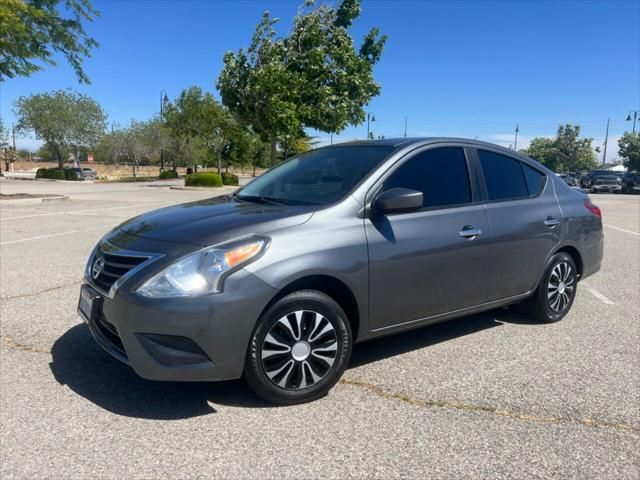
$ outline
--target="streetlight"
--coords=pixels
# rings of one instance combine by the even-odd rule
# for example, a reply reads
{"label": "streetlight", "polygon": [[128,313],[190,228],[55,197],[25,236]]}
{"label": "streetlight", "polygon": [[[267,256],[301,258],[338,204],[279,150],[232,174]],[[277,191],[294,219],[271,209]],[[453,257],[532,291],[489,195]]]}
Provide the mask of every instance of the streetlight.
{"label": "streetlight", "polygon": [[[167,93],[163,88],[160,93],[160,116],[161,124],[163,124],[164,120],[164,103],[168,100]],[[162,142],[160,145],[160,159],[161,163],[160,172],[162,173],[164,170],[164,164],[163,153]]]}
{"label": "streetlight", "polygon": [[514,149],[516,152],[517,150],[517,144],[519,129],[519,125],[517,124],[515,131]]}
{"label": "streetlight", "polygon": [[370,112],[367,112],[367,140],[369,140],[370,134],[370,122],[376,122],[374,114]]}
{"label": "streetlight", "polygon": [[636,121],[638,114],[640,111],[630,111],[626,120],[627,121],[632,121],[632,117],[631,115],[633,112],[633,124],[632,133],[635,133],[636,123]]}

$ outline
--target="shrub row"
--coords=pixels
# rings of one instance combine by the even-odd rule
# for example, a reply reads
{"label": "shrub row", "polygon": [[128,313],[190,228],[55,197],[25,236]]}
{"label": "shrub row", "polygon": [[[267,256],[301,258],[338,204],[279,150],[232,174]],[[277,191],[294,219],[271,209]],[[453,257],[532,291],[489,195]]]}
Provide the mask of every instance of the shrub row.
{"label": "shrub row", "polygon": [[177,171],[171,170],[165,170],[160,173],[159,178],[160,180],[167,179],[171,179],[178,178],[178,174]]}
{"label": "shrub row", "polygon": [[238,176],[232,173],[226,172],[222,172],[221,176],[223,184],[226,185],[233,186],[237,186],[239,185],[239,181]]}
{"label": "shrub row", "polygon": [[79,181],[81,179],[76,170],[72,169],[46,168],[41,168],[36,171],[36,178],[40,178],[60,180]]}
{"label": "shrub row", "polygon": [[221,176],[216,173],[210,172],[204,172],[200,173],[195,173],[185,176],[185,185],[189,186],[220,187],[223,186],[223,182]]}

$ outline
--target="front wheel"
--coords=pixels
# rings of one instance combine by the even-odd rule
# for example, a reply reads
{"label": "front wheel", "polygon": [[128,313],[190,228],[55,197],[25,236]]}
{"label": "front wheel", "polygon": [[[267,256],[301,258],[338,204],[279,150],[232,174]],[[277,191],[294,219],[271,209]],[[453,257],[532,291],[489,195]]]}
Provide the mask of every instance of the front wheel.
{"label": "front wheel", "polygon": [[563,252],[554,255],[551,260],[534,295],[528,300],[529,312],[536,320],[546,323],[558,322],[567,315],[574,301],[577,289],[577,268],[571,256]]}
{"label": "front wheel", "polygon": [[346,314],[333,299],[321,292],[310,290],[293,292],[279,300],[261,316],[252,337],[246,360],[244,376],[247,383],[254,392],[266,400],[275,404],[286,405],[308,402],[324,396],[339,380],[349,362],[352,346],[352,334]]}

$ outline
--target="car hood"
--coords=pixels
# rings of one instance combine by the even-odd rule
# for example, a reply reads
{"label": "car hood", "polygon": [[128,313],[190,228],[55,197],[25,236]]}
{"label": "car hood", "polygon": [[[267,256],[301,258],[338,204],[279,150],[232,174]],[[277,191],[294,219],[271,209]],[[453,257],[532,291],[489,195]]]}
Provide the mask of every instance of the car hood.
{"label": "car hood", "polygon": [[121,224],[118,228],[131,235],[147,239],[206,246],[249,234],[268,234],[269,232],[302,224],[308,220],[316,207],[300,206],[268,205],[241,201],[228,197],[216,197],[210,199],[168,207],[152,211],[133,218]]}

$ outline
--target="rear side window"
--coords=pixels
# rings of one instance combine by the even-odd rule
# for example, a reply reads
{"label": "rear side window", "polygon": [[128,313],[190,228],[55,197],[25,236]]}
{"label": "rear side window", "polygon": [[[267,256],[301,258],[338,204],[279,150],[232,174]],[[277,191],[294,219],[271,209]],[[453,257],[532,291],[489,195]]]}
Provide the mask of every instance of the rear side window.
{"label": "rear side window", "polygon": [[452,147],[447,147],[428,150],[417,154],[402,164],[384,183],[383,190],[388,190],[392,188],[408,188],[423,192],[423,208],[443,207],[471,203],[471,196],[467,166],[464,152],[462,148]]}
{"label": "rear side window", "polygon": [[500,200],[519,199],[531,197],[538,195],[543,187],[545,176],[534,169],[525,165],[521,162],[512,158],[499,154],[482,150],[477,150],[483,172],[487,189],[489,200]]}
{"label": "rear side window", "polygon": [[521,164],[524,173],[529,195],[530,197],[534,197],[540,194],[544,186],[545,180],[545,175],[534,169],[524,164]]}

